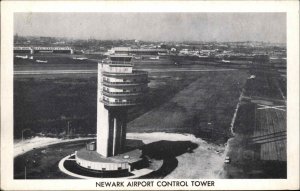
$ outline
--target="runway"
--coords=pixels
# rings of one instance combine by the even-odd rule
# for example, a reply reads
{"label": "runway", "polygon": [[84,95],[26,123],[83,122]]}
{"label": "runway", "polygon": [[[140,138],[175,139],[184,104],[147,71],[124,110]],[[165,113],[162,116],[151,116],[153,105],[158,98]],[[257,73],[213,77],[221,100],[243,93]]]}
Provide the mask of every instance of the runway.
{"label": "runway", "polygon": [[[14,75],[36,75],[59,74],[96,74],[97,72],[97,70],[28,70],[24,71],[14,71]],[[168,69],[164,70],[158,69],[141,69],[150,73],[158,73],[163,72],[161,73],[172,72],[218,72],[233,71],[237,69],[194,69],[182,68],[180,69]]]}
{"label": "runway", "polygon": [[37,74],[35,75],[48,74],[92,74],[97,73],[97,70],[29,70],[25,71],[14,71],[14,75],[32,75]]}
{"label": "runway", "polygon": [[141,69],[144,71],[157,73],[161,72],[165,73],[166,72],[218,72],[233,71],[238,69],[195,69],[185,68],[187,69],[183,68],[179,69],[175,68],[177,69],[167,69],[163,70],[159,69]]}

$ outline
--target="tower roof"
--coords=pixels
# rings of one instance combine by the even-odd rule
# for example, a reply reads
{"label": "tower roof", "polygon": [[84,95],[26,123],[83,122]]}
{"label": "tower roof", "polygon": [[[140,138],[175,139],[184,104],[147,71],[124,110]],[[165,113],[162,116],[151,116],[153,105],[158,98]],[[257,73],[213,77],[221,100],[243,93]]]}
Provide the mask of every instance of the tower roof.
{"label": "tower roof", "polygon": [[115,61],[126,62],[130,62],[132,58],[132,56],[124,55],[111,55],[110,58],[111,61]]}

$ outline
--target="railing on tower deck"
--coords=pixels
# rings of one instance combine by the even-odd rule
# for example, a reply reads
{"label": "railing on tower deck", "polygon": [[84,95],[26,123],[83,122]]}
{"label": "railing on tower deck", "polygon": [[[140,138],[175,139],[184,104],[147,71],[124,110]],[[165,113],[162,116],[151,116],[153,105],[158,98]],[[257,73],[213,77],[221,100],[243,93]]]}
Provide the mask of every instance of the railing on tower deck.
{"label": "railing on tower deck", "polygon": [[107,80],[103,80],[101,83],[105,85],[129,85],[136,86],[149,83],[149,81],[147,80],[140,81],[136,81],[128,82],[129,81],[121,82],[112,82]]}
{"label": "railing on tower deck", "polygon": [[130,106],[134,105],[141,104],[141,101],[137,100],[139,101],[134,101],[118,102],[112,102],[105,100],[101,99],[100,101],[106,105],[109,106]]}
{"label": "railing on tower deck", "polygon": [[131,62],[127,62],[123,61],[125,62],[121,61],[109,61],[108,64],[117,65],[128,65],[132,66],[133,64]]}
{"label": "railing on tower deck", "polygon": [[141,93],[141,91],[135,92],[111,92],[104,90],[102,90],[102,92],[104,95],[111,96],[137,96],[141,95],[142,96],[147,90],[146,91],[142,91]]}
{"label": "railing on tower deck", "polygon": [[120,73],[106,72],[104,71],[102,72],[103,76],[109,76],[107,77],[112,76],[148,76],[148,72],[144,71],[137,70],[133,70],[133,72],[131,73]]}

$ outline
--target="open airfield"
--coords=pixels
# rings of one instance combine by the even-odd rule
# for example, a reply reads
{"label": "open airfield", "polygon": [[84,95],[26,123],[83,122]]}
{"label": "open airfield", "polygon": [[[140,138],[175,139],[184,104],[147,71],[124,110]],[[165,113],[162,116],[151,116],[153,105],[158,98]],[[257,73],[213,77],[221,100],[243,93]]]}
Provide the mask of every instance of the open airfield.
{"label": "open airfield", "polygon": [[237,112],[237,116],[233,130],[234,134],[233,138],[229,139],[226,150],[227,154],[231,159],[231,163],[226,165],[225,164],[223,176],[227,178],[287,178],[287,153],[286,144],[287,140],[286,105],[286,87],[281,81],[282,79],[276,70],[264,70],[255,68],[251,70],[251,74],[256,76],[255,78],[249,79],[245,85],[243,92],[240,98],[241,102],[239,109]]}
{"label": "open airfield", "polygon": [[[246,178],[239,174],[241,167],[235,163],[231,165],[224,165],[224,160],[228,153],[232,152],[227,143],[228,139],[233,136],[232,131],[232,121],[244,87],[251,73],[247,70],[234,68],[207,65],[192,64],[177,66],[170,64],[160,64],[158,60],[156,64],[137,64],[136,67],[149,72],[149,94],[145,97],[144,104],[129,109],[128,116],[127,138],[129,144],[131,140],[142,140],[142,144],[148,147],[142,147],[152,158],[164,161],[162,169],[145,177],[146,178]],[[60,138],[73,137],[85,137],[94,135],[96,130],[96,108],[97,66],[96,62],[68,63],[67,59],[61,64],[57,64],[53,61],[42,65],[31,63],[22,64],[15,60],[14,71],[14,139],[20,139],[22,129],[31,128],[23,134],[27,137],[34,136],[38,134],[50,137],[55,137],[57,145],[38,148],[39,143],[34,146],[36,149],[27,152],[16,157],[14,163],[14,178],[23,179],[25,175],[24,167],[26,166],[27,178],[72,178],[60,172],[58,168],[58,163],[60,159],[84,146],[86,140],[62,143]],[[26,146],[26,142],[14,144],[19,147]],[[52,72],[65,70],[69,72]],[[235,158],[234,153],[230,157]]]}

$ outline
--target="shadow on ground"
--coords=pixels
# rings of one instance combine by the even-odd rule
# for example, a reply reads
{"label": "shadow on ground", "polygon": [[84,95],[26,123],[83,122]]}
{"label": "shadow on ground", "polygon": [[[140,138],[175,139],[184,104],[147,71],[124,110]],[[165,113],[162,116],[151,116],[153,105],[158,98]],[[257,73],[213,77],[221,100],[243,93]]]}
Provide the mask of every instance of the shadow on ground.
{"label": "shadow on ground", "polygon": [[165,141],[160,141],[151,143],[143,146],[141,147],[143,155],[148,157],[151,159],[159,160],[163,160],[163,164],[161,168],[160,169],[149,174],[141,177],[139,178],[162,178],[166,176],[174,170],[178,165],[178,160],[175,158],[185,153],[193,153],[193,150],[197,148],[199,146],[198,145],[189,141],[167,141],[163,140]]}
{"label": "shadow on ground", "polygon": [[164,159],[173,158],[177,156],[181,155],[187,152],[191,152],[198,147],[198,145],[189,141],[166,141],[165,140],[161,141],[155,142],[142,146],[142,151],[143,155],[146,155],[150,157],[150,158],[159,159]]}

